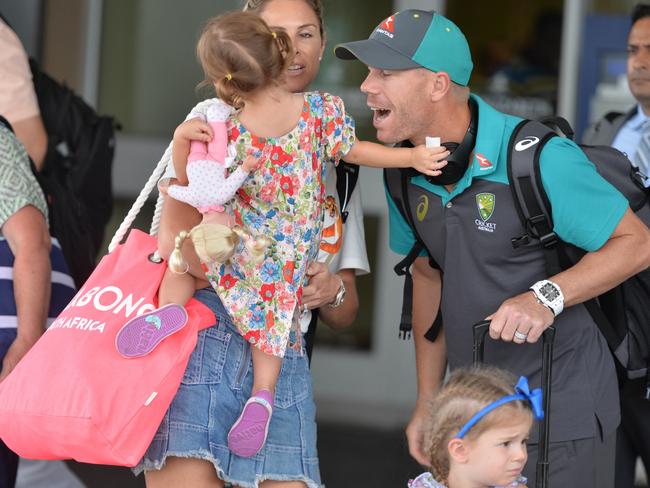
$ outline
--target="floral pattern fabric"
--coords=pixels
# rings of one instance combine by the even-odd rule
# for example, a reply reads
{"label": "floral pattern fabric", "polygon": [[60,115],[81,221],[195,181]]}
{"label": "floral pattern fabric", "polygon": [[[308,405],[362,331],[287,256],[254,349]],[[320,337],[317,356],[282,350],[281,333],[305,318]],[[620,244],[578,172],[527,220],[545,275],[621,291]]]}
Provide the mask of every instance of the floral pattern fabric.
{"label": "floral pattern fabric", "polygon": [[[413,479],[408,482],[408,488],[447,488],[445,485],[439,482],[434,479],[431,473],[426,472]],[[517,476],[519,477],[506,487],[491,487],[494,488],[509,488],[514,487],[525,486],[528,480],[523,476]]]}
{"label": "floral pattern fabric", "polygon": [[233,116],[228,121],[229,140],[235,142],[238,159],[243,160],[247,155],[264,156],[263,164],[250,175],[239,190],[231,206],[237,223],[249,229],[253,236],[262,235],[270,237],[272,242],[261,262],[255,262],[246,251],[244,243],[240,243],[229,265],[207,264],[208,278],[220,297],[238,329],[248,342],[269,354],[282,357],[289,341],[300,348],[299,320],[298,313],[307,266],[317,257],[321,234],[324,190],[325,162],[336,162],[350,150],[355,140],[354,122],[345,112],[343,102],[337,97],[323,93],[312,92],[306,94],[299,122],[290,132],[280,137],[265,138],[254,135]]}

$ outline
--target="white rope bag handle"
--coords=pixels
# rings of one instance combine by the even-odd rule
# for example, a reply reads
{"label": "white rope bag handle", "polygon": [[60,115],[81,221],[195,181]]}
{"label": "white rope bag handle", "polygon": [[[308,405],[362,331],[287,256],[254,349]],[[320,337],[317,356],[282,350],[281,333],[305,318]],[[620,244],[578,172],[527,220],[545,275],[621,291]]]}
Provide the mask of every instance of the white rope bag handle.
{"label": "white rope bag handle", "polygon": [[[153,189],[157,186],[158,181],[164,173],[171,160],[172,143],[170,143],[147,182],[117,230],[108,247],[108,253],[112,252],[119,243],[123,240],[141,209],[144,205]],[[162,211],[163,196],[159,194],[156,204],[154,214],[149,233],[151,235],[156,235],[159,228],[161,211]],[[160,259],[157,250],[153,258]]]}

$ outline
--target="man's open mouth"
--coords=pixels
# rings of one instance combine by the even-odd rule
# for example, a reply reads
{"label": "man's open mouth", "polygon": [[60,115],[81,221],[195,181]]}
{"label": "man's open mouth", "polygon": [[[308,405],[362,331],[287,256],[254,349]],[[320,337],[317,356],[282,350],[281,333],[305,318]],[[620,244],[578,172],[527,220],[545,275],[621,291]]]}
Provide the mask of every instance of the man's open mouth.
{"label": "man's open mouth", "polygon": [[373,122],[378,123],[378,122],[382,122],[384,120],[391,114],[391,110],[383,108],[377,107],[370,107],[370,108],[373,112]]}

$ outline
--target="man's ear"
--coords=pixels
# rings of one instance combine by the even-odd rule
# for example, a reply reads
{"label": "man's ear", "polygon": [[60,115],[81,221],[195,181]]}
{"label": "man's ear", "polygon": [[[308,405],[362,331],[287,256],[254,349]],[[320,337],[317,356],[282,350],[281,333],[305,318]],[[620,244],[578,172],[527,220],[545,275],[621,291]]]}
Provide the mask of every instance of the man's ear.
{"label": "man's ear", "polygon": [[432,72],[430,80],[430,93],[431,101],[438,101],[445,97],[451,87],[451,81],[448,74],[443,71],[438,72]]}
{"label": "man's ear", "polygon": [[468,462],[469,455],[469,451],[468,447],[466,443],[463,439],[453,438],[448,443],[447,447],[450,457],[450,461],[453,461],[458,464],[464,464]]}

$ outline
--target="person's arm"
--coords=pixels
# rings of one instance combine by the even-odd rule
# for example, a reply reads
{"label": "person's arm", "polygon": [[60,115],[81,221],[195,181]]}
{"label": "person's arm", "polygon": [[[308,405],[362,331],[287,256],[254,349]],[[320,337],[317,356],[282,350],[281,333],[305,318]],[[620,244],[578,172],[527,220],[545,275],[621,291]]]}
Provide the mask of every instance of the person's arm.
{"label": "person's arm", "polygon": [[[632,275],[650,266],[650,232],[645,224],[630,210],[628,200],[604,179],[575,143],[560,137],[552,139],[545,145],[540,157],[539,165],[543,187],[551,205],[554,231],[562,241],[587,251],[581,260],[570,268],[551,277],[546,278],[558,284],[563,294],[566,307],[581,303],[614,287]],[[538,302],[532,291],[527,291],[506,301],[488,319],[492,320],[490,334],[492,338],[522,343],[525,339],[513,337],[516,331],[527,336],[525,341],[534,343],[554,320],[553,311]]]}
{"label": "person's arm", "polygon": [[412,317],[413,335],[415,348],[417,383],[417,400],[410,420],[406,429],[406,434],[411,456],[422,465],[429,465],[429,458],[424,449],[424,443],[430,410],[430,404],[442,381],[445,373],[447,361],[444,334],[442,329],[434,343],[430,341],[424,336],[433,323],[439,309],[441,296],[441,276],[439,271],[430,267],[428,257],[418,257],[412,265],[413,292]]}
{"label": "person's arm", "polygon": [[51,289],[51,270],[50,255],[51,241],[43,214],[30,204],[20,209],[6,221],[2,227],[2,232],[14,256],[13,275],[13,284],[16,308],[17,324],[17,336],[4,357],[0,379],[4,379],[44,332],[48,315]]}
{"label": "person's arm", "polygon": [[391,147],[380,144],[357,140],[345,156],[346,161],[364,166],[383,168],[405,168],[412,167],[424,174],[434,176],[441,174],[440,169],[448,163],[444,159],[451,153],[443,146],[428,148],[422,145],[411,148]]}
{"label": "person's arm", "polygon": [[38,171],[42,170],[44,159],[47,151],[48,137],[40,114],[21,120],[11,122],[13,128],[16,136],[24,146]]}
{"label": "person's arm", "polygon": [[[650,229],[628,208],[624,215],[605,244],[597,250],[588,253],[577,263],[568,269],[549,278],[559,286],[564,296],[564,306],[567,307],[581,303],[601,294],[619,284],[626,279],[650,266]],[[495,313],[488,317],[492,322],[490,328],[491,337],[511,341],[516,331],[527,334],[526,342],[536,342],[546,328],[553,323],[554,317],[550,309],[539,303],[531,291],[527,291],[504,302]]]}

